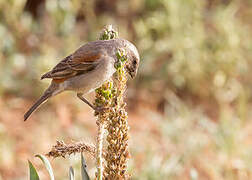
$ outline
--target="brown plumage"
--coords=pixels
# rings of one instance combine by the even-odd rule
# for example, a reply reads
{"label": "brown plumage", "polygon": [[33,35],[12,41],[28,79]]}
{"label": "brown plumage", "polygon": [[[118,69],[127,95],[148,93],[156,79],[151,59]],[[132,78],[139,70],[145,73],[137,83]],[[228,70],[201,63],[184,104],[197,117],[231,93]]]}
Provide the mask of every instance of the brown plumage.
{"label": "brown plumage", "polygon": [[83,101],[96,110],[82,95],[90,92],[101,85],[108,79],[112,76],[115,71],[114,64],[116,60],[116,53],[119,48],[123,48],[126,52],[128,60],[126,67],[127,71],[133,79],[136,75],[140,60],[138,52],[136,48],[133,44],[126,40],[122,39],[115,39],[111,40],[101,40],[90,42],[82,46],[72,54],[66,57],[61,61],[50,71],[44,74],[41,78],[42,79],[48,78],[52,79],[51,84],[41,97],[27,112],[24,116],[25,121],[31,114],[31,113],[39,107],[39,105],[46,101],[47,99],[64,91],[69,90],[77,92],[77,96]]}

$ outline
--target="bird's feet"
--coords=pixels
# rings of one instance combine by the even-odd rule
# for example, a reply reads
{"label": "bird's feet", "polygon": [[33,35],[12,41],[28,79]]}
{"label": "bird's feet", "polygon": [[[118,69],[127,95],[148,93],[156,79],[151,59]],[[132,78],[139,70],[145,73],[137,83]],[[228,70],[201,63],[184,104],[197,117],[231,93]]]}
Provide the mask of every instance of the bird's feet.
{"label": "bird's feet", "polygon": [[94,107],[95,112],[97,113],[101,113],[106,111],[110,109],[108,107],[104,107],[100,106],[101,107]]}

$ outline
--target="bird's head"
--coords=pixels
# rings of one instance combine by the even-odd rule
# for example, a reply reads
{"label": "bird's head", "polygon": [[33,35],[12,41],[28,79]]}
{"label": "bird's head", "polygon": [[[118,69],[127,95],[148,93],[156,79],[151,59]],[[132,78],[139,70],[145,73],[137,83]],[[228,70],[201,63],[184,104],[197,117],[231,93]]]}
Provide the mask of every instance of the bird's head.
{"label": "bird's head", "polygon": [[126,51],[128,60],[127,61],[126,65],[125,65],[127,72],[131,77],[131,78],[135,78],[136,75],[138,70],[140,59],[140,57],[137,49],[133,44],[128,41],[125,43],[126,47]]}

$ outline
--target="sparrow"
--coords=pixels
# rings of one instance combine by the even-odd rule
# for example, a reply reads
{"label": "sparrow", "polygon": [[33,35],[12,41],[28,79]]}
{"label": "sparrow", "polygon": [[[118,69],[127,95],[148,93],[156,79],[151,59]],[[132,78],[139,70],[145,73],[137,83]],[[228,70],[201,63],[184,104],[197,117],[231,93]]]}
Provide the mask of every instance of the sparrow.
{"label": "sparrow", "polygon": [[82,46],[73,53],[66,57],[62,60],[50,71],[41,76],[41,80],[47,78],[52,79],[50,86],[46,89],[44,93],[35,103],[24,115],[24,120],[25,122],[28,118],[39,106],[50,98],[64,91],[73,91],[77,93],[77,97],[88,105],[96,111],[99,111],[100,109],[96,107],[82,96],[93,91],[97,88],[101,86],[105,81],[111,78],[116,71],[114,65],[117,60],[116,54],[120,48],[124,49],[127,55],[127,61],[125,65],[126,72],[133,78],[136,76],[139,64],[140,59],[138,51],[136,47],[130,42],[124,39],[118,39],[108,40],[99,40],[88,43]]}

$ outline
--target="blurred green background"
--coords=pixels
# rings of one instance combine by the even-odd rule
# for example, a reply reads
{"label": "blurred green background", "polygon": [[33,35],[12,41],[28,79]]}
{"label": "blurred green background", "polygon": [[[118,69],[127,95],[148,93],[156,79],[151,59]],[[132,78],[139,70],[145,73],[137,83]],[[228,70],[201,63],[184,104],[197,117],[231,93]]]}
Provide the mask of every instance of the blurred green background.
{"label": "blurred green background", "polygon": [[[92,110],[76,98],[74,93],[64,93],[52,99],[42,106],[27,122],[23,123],[23,114],[49,84],[48,80],[40,81],[40,76],[52,68],[59,61],[85,43],[97,39],[104,25],[113,24],[120,36],[133,42],[140,51],[141,62],[137,78],[129,81],[127,97],[131,138],[130,142],[131,154],[129,169],[133,180],[157,180],[161,179],[182,180],[223,180],[247,180],[252,179],[252,93],[252,0],[246,0],[84,0],[0,0],[0,180],[22,180],[28,178],[28,166],[27,159],[31,160],[40,171],[41,180],[49,178],[40,161],[33,157],[38,153],[43,154],[47,153],[56,140],[95,142],[96,126]],[[51,161],[57,179],[67,179],[69,165],[79,168],[79,155],[64,159],[59,158]],[[95,161],[86,154],[90,175],[94,177]],[[93,100],[93,93],[87,97]]]}

